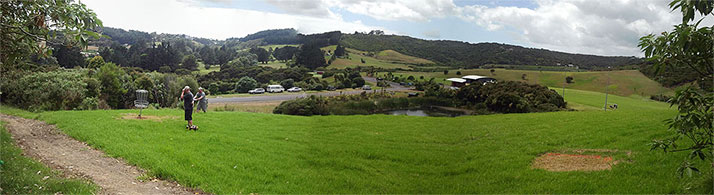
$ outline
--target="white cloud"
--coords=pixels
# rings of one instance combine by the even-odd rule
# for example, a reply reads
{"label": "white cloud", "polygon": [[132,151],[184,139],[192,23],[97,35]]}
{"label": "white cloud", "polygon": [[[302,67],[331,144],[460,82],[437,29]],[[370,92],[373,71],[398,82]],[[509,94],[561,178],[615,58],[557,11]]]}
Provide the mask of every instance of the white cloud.
{"label": "white cloud", "polygon": [[336,7],[350,12],[369,16],[379,20],[392,20],[427,21],[431,18],[438,17],[444,17],[453,14],[456,8],[456,6],[452,0],[365,0],[361,1],[357,0],[344,0],[340,1],[327,1],[324,3],[331,7]]}
{"label": "white cloud", "polygon": [[379,27],[365,25],[358,21],[352,22],[343,21],[340,17],[318,17],[300,16],[230,8],[199,7],[199,3],[189,0],[171,0],[155,1],[133,0],[118,1],[84,0],[83,3],[96,12],[99,18],[103,21],[105,26],[161,33],[184,34],[200,37],[223,39],[233,37],[241,37],[262,30],[284,28],[294,28],[303,33],[318,33],[337,30],[345,32],[364,31],[375,29],[390,31]]}
{"label": "white cloud", "polygon": [[459,8],[459,17],[493,31],[505,30],[518,32],[516,38],[535,47],[541,47],[563,51],[581,53],[607,55],[628,55],[643,56],[637,47],[638,38],[646,34],[657,33],[670,30],[674,24],[681,22],[681,15],[678,11],[670,12],[667,0],[632,1],[622,0],[618,1],[610,0],[601,1],[583,0],[543,0],[537,1],[538,7],[534,9],[511,7],[501,7],[467,6]]}

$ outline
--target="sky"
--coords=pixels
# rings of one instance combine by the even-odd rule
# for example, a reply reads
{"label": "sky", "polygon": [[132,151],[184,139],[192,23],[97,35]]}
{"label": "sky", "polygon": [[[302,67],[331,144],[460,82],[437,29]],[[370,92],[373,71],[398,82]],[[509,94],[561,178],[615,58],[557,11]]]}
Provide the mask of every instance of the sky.
{"label": "sky", "polygon": [[[573,53],[615,56],[644,56],[637,46],[640,37],[648,34],[669,31],[677,24],[681,23],[681,12],[669,9],[667,0],[126,0],[118,1],[96,0],[81,0],[87,7],[95,11],[105,26],[159,33],[184,34],[197,37],[220,39],[243,36],[263,30],[271,29],[292,28],[303,34],[319,33],[338,30],[347,33],[382,30],[387,34],[405,35],[422,39],[463,41],[472,43],[494,42]],[[713,26],[714,21],[710,16],[701,25]]]}

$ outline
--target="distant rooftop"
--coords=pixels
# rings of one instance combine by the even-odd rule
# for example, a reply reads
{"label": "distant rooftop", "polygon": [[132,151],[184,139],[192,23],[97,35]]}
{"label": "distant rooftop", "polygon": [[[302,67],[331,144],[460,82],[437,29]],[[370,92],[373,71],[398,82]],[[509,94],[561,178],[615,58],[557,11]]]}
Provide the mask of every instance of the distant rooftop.
{"label": "distant rooftop", "polygon": [[463,76],[462,79],[475,80],[487,78],[488,79],[492,79],[491,77],[476,75],[465,75],[467,76]]}
{"label": "distant rooftop", "polygon": [[463,83],[467,81],[466,80],[461,78],[450,78],[445,80],[455,82],[459,83]]}

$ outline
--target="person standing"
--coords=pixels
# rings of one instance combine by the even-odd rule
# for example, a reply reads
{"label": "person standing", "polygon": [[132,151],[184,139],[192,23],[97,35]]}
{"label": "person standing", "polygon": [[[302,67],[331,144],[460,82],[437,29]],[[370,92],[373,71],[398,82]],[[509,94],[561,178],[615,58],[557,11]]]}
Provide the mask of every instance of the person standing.
{"label": "person standing", "polygon": [[190,86],[185,86],[183,89],[180,99],[184,101],[185,120],[188,122],[187,128],[191,129],[194,126],[192,122],[193,102],[193,95],[190,90]]}
{"label": "person standing", "polygon": [[207,100],[206,95],[203,88],[199,87],[198,90],[200,91],[198,91],[194,100],[198,102],[196,110],[196,112],[200,112],[202,109],[205,114],[207,107]]}

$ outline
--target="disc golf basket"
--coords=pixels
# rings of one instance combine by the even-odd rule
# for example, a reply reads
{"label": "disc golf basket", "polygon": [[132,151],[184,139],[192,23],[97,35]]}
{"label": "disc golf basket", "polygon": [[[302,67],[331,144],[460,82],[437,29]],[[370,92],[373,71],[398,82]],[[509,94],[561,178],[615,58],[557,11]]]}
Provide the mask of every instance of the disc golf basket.
{"label": "disc golf basket", "polygon": [[138,116],[139,119],[141,119],[141,116],[143,109],[148,107],[149,103],[147,100],[148,98],[148,91],[146,90],[136,90],[136,94],[137,100],[134,101],[134,103],[135,107],[140,108],[140,112]]}

